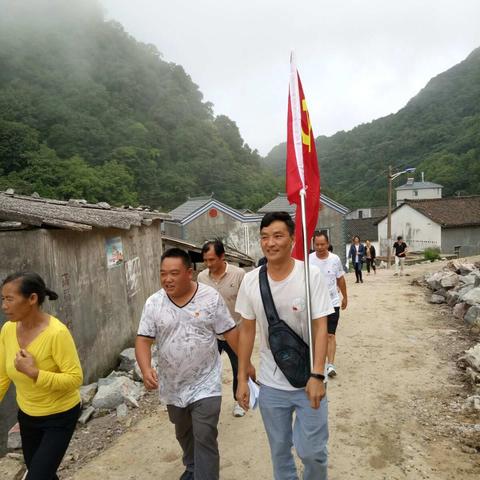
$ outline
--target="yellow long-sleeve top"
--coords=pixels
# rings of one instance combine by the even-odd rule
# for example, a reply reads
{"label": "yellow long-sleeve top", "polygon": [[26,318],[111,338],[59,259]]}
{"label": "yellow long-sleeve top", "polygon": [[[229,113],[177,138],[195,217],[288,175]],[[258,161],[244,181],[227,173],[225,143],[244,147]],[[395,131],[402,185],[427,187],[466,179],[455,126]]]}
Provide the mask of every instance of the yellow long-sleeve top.
{"label": "yellow long-sleeve top", "polygon": [[79,388],[83,381],[83,375],[77,351],[72,337],[66,326],[51,315],[48,327],[44,330],[25,348],[35,359],[39,374],[36,381],[15,369],[14,360],[20,349],[16,333],[17,324],[9,321],[4,324],[0,333],[0,403],[5,395],[11,382],[15,384],[18,407],[29,416],[43,416],[63,412],[72,408],[80,402]]}

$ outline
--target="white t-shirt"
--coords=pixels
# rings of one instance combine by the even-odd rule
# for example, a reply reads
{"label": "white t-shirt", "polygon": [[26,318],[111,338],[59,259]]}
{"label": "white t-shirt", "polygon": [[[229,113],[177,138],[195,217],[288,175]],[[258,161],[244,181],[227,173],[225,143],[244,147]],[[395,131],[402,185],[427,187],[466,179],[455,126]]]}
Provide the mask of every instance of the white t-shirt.
{"label": "white t-shirt", "polygon": [[[258,377],[260,383],[277,389],[293,391],[298,389],[292,386],[278,367],[269,348],[268,339],[268,325],[259,289],[259,267],[245,275],[237,297],[236,310],[246,320],[256,320],[259,327],[260,341],[260,369]],[[308,328],[306,310],[304,279],[304,269],[303,262],[296,260],[294,268],[288,277],[281,281],[274,281],[269,276],[269,283],[275,305],[280,318],[285,321],[288,325],[308,343]],[[312,267],[310,271],[311,305],[313,319],[326,316],[334,312],[326,284],[318,268]]]}
{"label": "white t-shirt", "polygon": [[328,252],[328,257],[324,259],[319,259],[315,251],[309,255],[310,266],[311,264],[319,268],[327,282],[331,300],[334,307],[340,307],[340,298],[337,286],[337,279],[344,276],[344,271],[339,257],[335,254],[331,252]]}
{"label": "white t-shirt", "polygon": [[221,362],[218,350],[216,336],[232,329],[236,326],[221,295],[210,286],[199,283],[196,293],[188,304],[182,307],[177,306],[162,289],[148,298],[144,307],[137,335],[154,338],[158,346],[158,372],[160,401],[183,408],[200,399],[213,396],[221,396]]}

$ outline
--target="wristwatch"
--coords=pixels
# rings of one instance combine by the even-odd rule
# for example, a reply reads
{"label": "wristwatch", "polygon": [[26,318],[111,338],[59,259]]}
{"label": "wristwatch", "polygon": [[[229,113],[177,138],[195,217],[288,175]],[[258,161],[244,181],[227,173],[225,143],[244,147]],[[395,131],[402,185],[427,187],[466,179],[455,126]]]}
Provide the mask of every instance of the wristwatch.
{"label": "wristwatch", "polygon": [[325,380],[325,376],[322,374],[314,373],[310,373],[310,377],[324,381]]}

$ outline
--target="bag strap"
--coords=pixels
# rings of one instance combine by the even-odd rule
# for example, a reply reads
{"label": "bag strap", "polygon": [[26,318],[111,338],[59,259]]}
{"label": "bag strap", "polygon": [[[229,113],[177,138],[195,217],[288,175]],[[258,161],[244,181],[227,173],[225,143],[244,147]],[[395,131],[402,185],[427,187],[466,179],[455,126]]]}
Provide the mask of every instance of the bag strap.
{"label": "bag strap", "polygon": [[269,284],[267,273],[267,265],[265,264],[261,266],[259,273],[259,283],[261,296],[267,320],[269,325],[273,325],[280,322],[280,319],[274,303]]}

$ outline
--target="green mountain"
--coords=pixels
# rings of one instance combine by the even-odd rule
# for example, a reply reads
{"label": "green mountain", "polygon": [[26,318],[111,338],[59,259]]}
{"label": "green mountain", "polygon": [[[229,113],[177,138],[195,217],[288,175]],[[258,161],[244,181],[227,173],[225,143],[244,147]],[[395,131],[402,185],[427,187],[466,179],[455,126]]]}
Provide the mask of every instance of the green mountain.
{"label": "green mountain", "polygon": [[[383,205],[387,203],[387,174],[389,165],[400,170],[406,167],[417,167],[417,175],[423,171],[427,180],[442,184],[444,197],[458,194],[480,194],[480,47],[471,53],[464,61],[432,79],[405,107],[396,113],[359,126],[348,132],[339,132],[330,137],[317,137],[316,143],[321,175],[322,190],[336,200],[351,207]],[[265,160],[277,175],[285,175],[286,144],[280,144],[272,149]]]}
{"label": "green mountain", "polygon": [[61,198],[82,197],[92,201],[106,201],[116,204],[143,204],[168,209],[184,201],[186,196],[214,192],[219,199],[233,206],[255,208],[269,201],[284,183],[263,166],[261,157],[244,142],[234,121],[223,115],[214,116],[211,103],[205,101],[199,89],[180,65],[165,62],[156,47],[135,41],[117,22],[105,21],[101,7],[96,0],[69,2],[62,0],[0,0],[0,156],[0,189],[11,187],[21,194],[37,191],[40,195]]}

